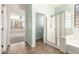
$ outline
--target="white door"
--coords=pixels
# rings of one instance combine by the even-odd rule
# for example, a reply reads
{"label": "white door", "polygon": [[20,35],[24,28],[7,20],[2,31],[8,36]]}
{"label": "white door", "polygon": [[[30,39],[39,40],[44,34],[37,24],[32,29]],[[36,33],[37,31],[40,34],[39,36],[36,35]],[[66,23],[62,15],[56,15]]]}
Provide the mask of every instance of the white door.
{"label": "white door", "polygon": [[8,42],[8,35],[7,22],[8,22],[7,19],[7,5],[2,5],[2,9],[3,11],[2,16],[2,20],[3,32],[3,38],[2,43],[3,47],[2,51],[5,52],[7,50]]}
{"label": "white door", "polygon": [[0,3],[0,54],[1,52],[1,48],[2,44],[1,46],[2,36],[2,13],[1,15],[2,11],[2,7]]}
{"label": "white door", "polygon": [[55,31],[55,16],[53,16],[49,18],[48,27],[47,31],[48,29],[47,37],[47,41],[52,42],[50,43],[56,44]]}

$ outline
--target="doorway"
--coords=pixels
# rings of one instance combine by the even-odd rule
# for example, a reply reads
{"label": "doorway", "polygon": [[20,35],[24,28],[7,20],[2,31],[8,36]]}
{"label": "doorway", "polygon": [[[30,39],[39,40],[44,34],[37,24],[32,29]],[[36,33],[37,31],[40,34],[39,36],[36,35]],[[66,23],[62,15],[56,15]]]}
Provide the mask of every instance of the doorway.
{"label": "doorway", "polygon": [[[16,5],[10,4],[12,5],[8,5],[8,9],[9,21],[9,26],[8,24],[9,28],[9,40],[10,44],[20,43],[21,42],[25,42],[25,10],[21,9],[22,5],[17,4],[19,5],[15,4]],[[14,8],[16,9],[13,9]]]}
{"label": "doorway", "polygon": [[45,15],[41,13],[36,12],[36,46],[38,41],[39,42],[43,43],[44,41],[44,25]]}

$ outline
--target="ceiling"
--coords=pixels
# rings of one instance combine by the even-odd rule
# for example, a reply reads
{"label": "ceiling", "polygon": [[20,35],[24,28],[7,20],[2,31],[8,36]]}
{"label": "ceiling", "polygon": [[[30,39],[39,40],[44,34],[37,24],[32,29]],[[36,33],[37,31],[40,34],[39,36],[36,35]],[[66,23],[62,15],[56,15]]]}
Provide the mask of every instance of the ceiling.
{"label": "ceiling", "polygon": [[[18,14],[24,14],[24,13],[26,10],[26,5],[28,4],[9,4],[9,12],[13,14],[17,13]],[[64,4],[48,4],[48,6],[55,8],[63,5]]]}
{"label": "ceiling", "polygon": [[[26,15],[24,14],[26,10],[26,6],[29,4],[10,4],[8,5],[9,7],[9,13],[12,15],[16,15],[14,14],[19,15]],[[53,8],[55,8],[63,5],[65,4],[42,4]]]}
{"label": "ceiling", "polygon": [[59,7],[65,4],[50,4],[48,5],[54,8]]}
{"label": "ceiling", "polygon": [[9,13],[12,15],[24,15],[25,13],[25,9],[23,5],[17,4],[11,4],[7,6],[10,8],[9,9]]}

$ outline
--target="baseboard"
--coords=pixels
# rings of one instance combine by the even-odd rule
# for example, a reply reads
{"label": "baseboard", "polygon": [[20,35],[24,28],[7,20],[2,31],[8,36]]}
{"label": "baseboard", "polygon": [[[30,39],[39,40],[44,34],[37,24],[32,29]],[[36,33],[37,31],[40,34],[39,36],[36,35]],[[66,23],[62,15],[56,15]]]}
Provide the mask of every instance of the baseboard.
{"label": "baseboard", "polygon": [[31,46],[32,48],[36,46],[34,45]]}
{"label": "baseboard", "polygon": [[71,51],[67,51],[67,54],[79,54],[79,53],[76,53]]}
{"label": "baseboard", "polygon": [[69,51],[66,52],[69,54],[75,54],[73,52]]}
{"label": "baseboard", "polygon": [[29,44],[28,45],[32,46],[30,47],[36,47],[34,46],[27,41],[29,40],[24,41]]}

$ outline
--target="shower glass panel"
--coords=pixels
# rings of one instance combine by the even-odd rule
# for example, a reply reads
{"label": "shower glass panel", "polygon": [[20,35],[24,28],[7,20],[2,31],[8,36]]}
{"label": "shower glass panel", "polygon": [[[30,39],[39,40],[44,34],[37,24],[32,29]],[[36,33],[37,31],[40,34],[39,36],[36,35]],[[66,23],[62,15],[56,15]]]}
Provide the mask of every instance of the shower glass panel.
{"label": "shower glass panel", "polygon": [[59,49],[64,52],[65,52],[65,43],[66,45],[65,40],[65,31],[66,33],[65,28],[65,12],[60,12],[56,14],[56,36],[57,40],[56,38],[57,43],[56,44]]}
{"label": "shower glass panel", "polygon": [[56,40],[55,33],[56,32],[55,29],[55,15],[54,15],[50,17],[49,16],[48,27],[47,31],[48,31],[47,37],[47,41],[49,41],[51,43],[56,44]]}
{"label": "shower glass panel", "polygon": [[60,21],[61,17],[60,19],[60,14],[56,14],[56,33],[57,43],[56,43],[59,48],[60,46],[60,34],[61,36],[60,31],[60,23],[61,19]]}

